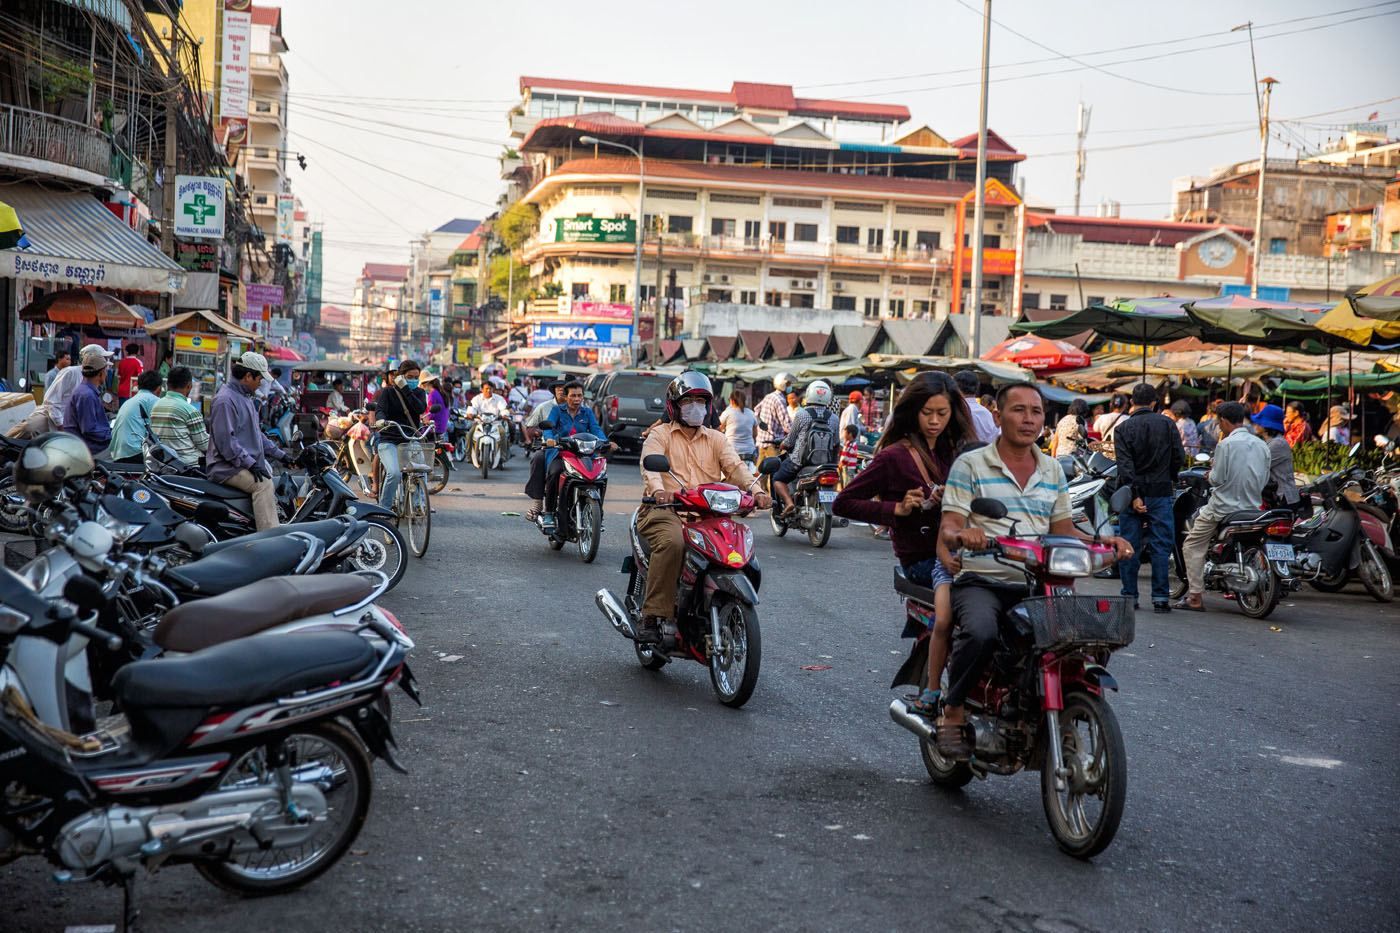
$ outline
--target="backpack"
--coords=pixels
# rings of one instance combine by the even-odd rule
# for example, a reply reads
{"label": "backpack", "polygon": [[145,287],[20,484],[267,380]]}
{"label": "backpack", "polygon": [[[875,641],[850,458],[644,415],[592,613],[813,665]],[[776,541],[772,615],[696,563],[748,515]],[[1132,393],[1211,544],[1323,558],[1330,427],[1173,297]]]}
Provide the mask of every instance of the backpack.
{"label": "backpack", "polygon": [[807,409],[813,420],[807,430],[805,453],[802,466],[825,466],[836,463],[838,446],[835,432],[831,427],[832,415],[825,407],[812,407]]}

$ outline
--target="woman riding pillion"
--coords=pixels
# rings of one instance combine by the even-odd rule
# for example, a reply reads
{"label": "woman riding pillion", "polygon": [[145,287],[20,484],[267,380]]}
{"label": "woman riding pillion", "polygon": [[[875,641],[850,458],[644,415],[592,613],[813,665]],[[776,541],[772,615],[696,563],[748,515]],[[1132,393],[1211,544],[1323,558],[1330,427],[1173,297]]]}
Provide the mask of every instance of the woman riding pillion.
{"label": "woman riding pillion", "polygon": [[397,377],[382,388],[375,396],[374,426],[378,429],[375,438],[376,454],[383,472],[383,482],[379,494],[380,506],[392,509],[403,477],[396,444],[416,435],[428,407],[426,397],[419,385],[421,368],[414,360],[405,360],[400,364]]}
{"label": "woman riding pillion", "polygon": [[952,463],[965,443],[978,441],[971,415],[954,380],[941,372],[922,372],[901,393],[871,461],[836,498],[832,512],[854,520],[890,527],[893,548],[908,580],[935,590],[935,624],[928,640],[927,682],[912,709],[929,716],[937,711],[940,678],[947,659],[952,621],[950,588],[952,575],[937,558],[937,540],[944,483]]}

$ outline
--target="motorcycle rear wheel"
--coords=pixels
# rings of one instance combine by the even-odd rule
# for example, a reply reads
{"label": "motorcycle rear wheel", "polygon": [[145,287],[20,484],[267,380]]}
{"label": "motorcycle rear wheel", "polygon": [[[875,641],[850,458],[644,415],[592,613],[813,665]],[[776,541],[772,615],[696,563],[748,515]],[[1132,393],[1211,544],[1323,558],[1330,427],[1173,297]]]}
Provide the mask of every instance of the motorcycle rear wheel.
{"label": "motorcycle rear wheel", "polygon": [[1393,580],[1383,556],[1377,550],[1370,540],[1362,541],[1358,574],[1365,589],[1376,600],[1384,603],[1393,600]]}
{"label": "motorcycle rear wheel", "polygon": [[1344,589],[1349,581],[1349,572],[1344,566],[1334,574],[1319,573],[1318,577],[1309,581],[1309,585],[1316,590],[1325,593],[1336,593]]}
{"label": "motorcycle rear wheel", "polygon": [[1242,613],[1251,618],[1262,619],[1271,614],[1277,606],[1282,597],[1283,587],[1261,549],[1256,547],[1245,550],[1243,560],[1246,565],[1252,565],[1255,571],[1261,575],[1262,583],[1260,589],[1252,593],[1238,593],[1236,602]]}
{"label": "motorcycle rear wheel", "polygon": [[[196,861],[195,868],[206,880],[221,888],[245,896],[263,896],[283,893],[308,883],[335,865],[356,839],[366,819],[372,792],[371,764],[358,738],[337,722],[324,722],[295,728],[283,741],[291,761],[293,773],[320,774],[316,782],[326,797],[328,806],[326,826],[332,831],[323,845],[316,848],[309,856],[304,854],[305,846],[297,848],[291,863],[268,864],[280,854],[276,849],[252,852],[235,861]],[[257,785],[276,780],[275,771],[266,768],[264,748],[249,750],[231,766],[218,786],[223,789],[239,785]]]}
{"label": "motorcycle rear wheel", "polygon": [[657,671],[663,668],[670,660],[665,655],[655,650],[653,646],[634,642],[634,650],[642,667],[650,671]]}
{"label": "motorcycle rear wheel", "polygon": [[435,455],[432,469],[428,476],[428,485],[430,494],[436,495],[442,493],[450,479],[451,467],[449,459],[445,456],[439,456]]}
{"label": "motorcycle rear wheel", "polygon": [[600,503],[596,499],[588,498],[583,501],[579,510],[579,520],[576,539],[579,556],[584,563],[592,563],[597,556],[601,535],[602,515]]}
{"label": "motorcycle rear wheel", "polygon": [[[1060,741],[1064,766],[1069,770],[1064,793],[1056,789],[1051,755],[1046,751],[1041,773],[1042,801],[1051,832],[1061,849],[1076,858],[1087,859],[1103,851],[1112,842],[1122,818],[1127,784],[1127,764],[1125,747],[1115,714],[1103,699],[1078,691],[1066,695],[1063,710],[1059,713],[1060,736],[1046,736],[1047,741]],[[1091,817],[1085,806],[1091,798],[1099,801],[1098,813]]]}
{"label": "motorcycle rear wheel", "polygon": [[808,529],[809,544],[816,548],[822,548],[829,542],[832,525],[832,516],[827,514],[818,504],[817,508],[819,515],[814,525]]}
{"label": "motorcycle rear wheel", "polygon": [[749,700],[757,684],[761,660],[761,637],[756,610],[752,606],[727,598],[716,599],[720,626],[721,644],[713,646],[710,658],[710,671],[712,686],[721,703],[732,708],[739,708]]}
{"label": "motorcycle rear wheel", "polygon": [[970,782],[974,775],[969,763],[956,761],[945,758],[938,752],[935,744],[928,740],[920,739],[921,756],[932,783],[942,788],[954,790],[961,788]]}
{"label": "motorcycle rear wheel", "polygon": [[431,531],[431,513],[430,498],[422,474],[414,474],[412,478],[405,477],[401,487],[403,523],[407,525],[407,541],[411,550],[416,557],[423,557],[428,547]]}

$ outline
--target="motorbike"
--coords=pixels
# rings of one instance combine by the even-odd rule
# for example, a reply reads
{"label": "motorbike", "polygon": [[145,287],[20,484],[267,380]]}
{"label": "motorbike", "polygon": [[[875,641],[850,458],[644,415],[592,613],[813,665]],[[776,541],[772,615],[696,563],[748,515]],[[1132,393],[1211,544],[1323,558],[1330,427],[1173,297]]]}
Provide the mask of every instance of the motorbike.
{"label": "motorbike", "polygon": [[1065,472],[1071,503],[1072,519],[1077,529],[1086,534],[1093,534],[1093,530],[1108,517],[1096,515],[1096,505],[1105,489],[1110,489],[1116,485],[1117,463],[1099,452],[1093,452],[1086,458],[1076,454],[1057,458]]}
{"label": "motorbike", "polygon": [[1297,576],[1319,591],[1329,593],[1341,591],[1354,572],[1372,598],[1383,603],[1393,599],[1393,584],[1388,558],[1394,557],[1390,536],[1395,517],[1368,499],[1363,492],[1363,483],[1368,481],[1362,467],[1351,468],[1326,474],[1299,491],[1320,506],[1312,516],[1296,523],[1291,540],[1294,552],[1292,568]]}
{"label": "motorbike", "polygon": [[[12,571],[0,570],[0,770],[0,865],[26,855],[41,855],[56,866],[57,882],[99,881],[123,886],[125,928],[134,930],[139,918],[135,879],[139,871],[187,863],[214,885],[245,895],[277,894],[308,883],[335,865],[350,848],[366,818],[372,791],[372,754],[394,766],[392,729],[381,711],[389,689],[400,680],[412,642],[399,628],[371,615],[363,619],[363,631],[300,632],[240,639],[183,657],[134,662],[119,669],[111,685],[128,727],[76,735],[41,719],[36,710],[63,705],[63,674],[51,660],[73,636],[111,640],[90,618],[106,598],[98,584],[81,576],[68,582],[62,599],[43,599]],[[280,603],[300,603],[304,599],[294,591]]]}
{"label": "motorbike", "polygon": [[[1017,534],[1014,521],[1009,532],[994,539],[984,553],[1025,573],[1027,597],[1012,610],[1000,644],[965,704],[975,752],[967,762],[944,757],[936,747],[934,720],[915,713],[906,699],[894,699],[888,712],[894,721],[919,737],[923,761],[932,782],[952,790],[989,774],[1010,775],[1034,766],[1040,769],[1042,805],[1052,834],[1062,851],[1085,860],[1103,851],[1112,842],[1122,818],[1127,782],[1127,758],[1121,731],[1105,692],[1119,687],[1107,668],[1110,655],[1133,641],[1135,620],[1131,597],[1076,595],[1075,582],[1114,562],[1113,548],[1069,536]],[[932,626],[934,590],[910,582],[896,566],[895,589],[905,600],[910,622]],[[977,498],[970,505],[972,513],[994,520],[1006,519],[1007,507],[997,499]],[[1122,499],[1114,513],[1129,503]]]}
{"label": "motorbike", "polygon": [[[1292,539],[1295,514],[1291,509],[1260,509],[1234,512],[1222,519],[1208,550],[1203,571],[1206,590],[1233,596],[1240,611],[1250,618],[1262,619],[1273,613],[1285,591],[1297,590],[1301,583],[1294,571],[1296,555]],[[1171,592],[1171,599],[1179,599],[1187,593],[1188,587],[1182,543],[1196,514],[1211,496],[1207,470],[1198,466],[1178,473],[1178,487],[1173,506],[1175,532],[1173,563],[1176,575]]]}
{"label": "motorbike", "polygon": [[439,436],[434,443],[434,459],[428,477],[428,490],[431,495],[437,495],[445,489],[450,479],[455,448],[451,442]]}
{"label": "motorbike", "polygon": [[302,432],[295,424],[296,398],[291,391],[274,396],[269,402],[264,418],[264,433],[280,447],[290,450],[302,440]]}
{"label": "motorbike", "polygon": [[[684,516],[686,548],[677,594],[675,631],[664,631],[661,645],[646,644],[636,641],[636,625],[640,622],[648,568],[649,547],[637,529],[640,509],[633,512],[630,524],[631,554],[625,557],[620,570],[628,575],[627,593],[621,601],[609,589],[600,589],[595,596],[597,606],[617,632],[633,641],[636,656],[644,668],[657,672],[673,659],[691,660],[709,667],[712,688],[721,704],[738,709],[750,699],[757,683],[761,661],[761,634],[756,610],[761,579],[750,528],[733,517],[749,514],[757,505],[751,494],[725,483],[711,483],[676,491],[672,507]],[[670,462],[664,455],[652,454],[643,458],[643,470],[669,474]],[[776,472],[781,461],[771,456],[759,467],[764,476]],[[660,508],[653,499],[643,498],[643,506]]]}
{"label": "motorbike", "polygon": [[506,453],[500,439],[500,426],[502,422],[499,416],[483,412],[472,419],[472,427],[469,446],[473,467],[480,470],[482,478],[487,480],[490,470],[503,468],[506,459]]}
{"label": "motorbike", "polygon": [[770,510],[769,521],[774,535],[781,538],[792,528],[805,531],[812,546],[820,549],[828,543],[832,527],[845,527],[849,520],[833,516],[832,507],[836,497],[839,478],[838,468],[834,465],[804,466],[790,485],[790,490],[796,509],[785,519],[780,508]]}
{"label": "motorbike", "polygon": [[450,414],[449,427],[447,439],[451,446],[451,456],[454,461],[459,464],[465,461],[468,453],[469,439],[469,420],[466,409],[460,408],[453,408]]}
{"label": "motorbike", "polygon": [[560,551],[566,543],[574,542],[582,561],[589,564],[596,558],[603,528],[602,507],[607,485],[607,462],[604,455],[613,447],[610,443],[591,434],[583,433],[557,439],[558,455],[564,464],[554,496],[555,508],[554,513],[542,512],[536,520],[537,527],[548,538],[551,549]]}

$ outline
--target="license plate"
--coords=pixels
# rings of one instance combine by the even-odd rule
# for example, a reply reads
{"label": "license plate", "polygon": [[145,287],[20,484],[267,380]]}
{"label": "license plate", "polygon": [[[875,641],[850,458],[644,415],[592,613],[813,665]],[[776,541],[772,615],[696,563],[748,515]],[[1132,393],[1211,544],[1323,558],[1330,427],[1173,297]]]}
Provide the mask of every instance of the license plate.
{"label": "license plate", "polygon": [[833,503],[837,494],[835,490],[819,490],[819,501],[822,505]]}
{"label": "license plate", "polygon": [[1294,558],[1294,549],[1291,544],[1269,543],[1265,543],[1265,555],[1268,560],[1273,561],[1292,561]]}

